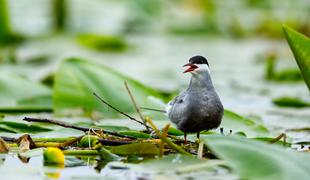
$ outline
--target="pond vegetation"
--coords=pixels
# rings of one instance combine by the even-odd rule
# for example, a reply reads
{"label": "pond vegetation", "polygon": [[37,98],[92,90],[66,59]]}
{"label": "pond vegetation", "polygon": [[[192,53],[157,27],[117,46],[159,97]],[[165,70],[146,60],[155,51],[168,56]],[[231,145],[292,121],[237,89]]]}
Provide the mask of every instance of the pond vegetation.
{"label": "pond vegetation", "polygon": [[[194,0],[166,1],[162,0],[112,1],[79,1],[58,0],[42,1],[0,0],[0,165],[1,179],[168,179],[310,179],[310,101],[309,97],[310,83],[310,31],[309,14],[310,4],[306,0],[288,1],[270,1],[242,0],[225,2],[210,0]],[[215,86],[225,107],[224,115],[220,128],[210,131],[202,131],[199,140],[195,134],[188,134],[188,143],[184,142],[183,133],[172,124],[164,112],[167,103],[188,85],[189,80],[182,72],[181,66],[187,62],[189,57],[199,54],[207,56]]]}

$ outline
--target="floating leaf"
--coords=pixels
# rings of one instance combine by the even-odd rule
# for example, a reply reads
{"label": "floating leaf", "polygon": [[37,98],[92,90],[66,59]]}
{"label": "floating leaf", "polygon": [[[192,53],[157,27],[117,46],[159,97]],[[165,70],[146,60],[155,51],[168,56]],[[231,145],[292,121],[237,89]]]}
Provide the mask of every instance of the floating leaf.
{"label": "floating leaf", "polygon": [[193,156],[189,156],[178,154],[172,154],[174,155],[169,155],[164,157],[161,159],[155,159],[146,161],[139,164],[135,166],[135,169],[146,171],[161,172],[178,173],[193,172],[191,171],[205,170],[209,168],[215,167],[223,164],[223,162],[218,160],[214,160],[198,159],[197,158]]}
{"label": "floating leaf", "polygon": [[108,150],[103,147],[100,147],[98,150],[100,158],[102,159],[100,160],[103,160],[107,162],[108,161],[117,161],[121,159],[121,157],[120,157],[115,154],[114,154]]}
{"label": "floating leaf", "polygon": [[8,132],[13,133],[38,133],[43,132],[52,131],[52,129],[47,128],[36,125],[33,125],[21,123],[9,121],[0,121],[0,131]]}
{"label": "floating leaf", "polygon": [[222,127],[227,130],[228,129],[233,131],[234,132],[243,132],[249,137],[268,136],[269,134],[267,128],[260,124],[250,119],[248,119],[237,114],[231,111],[227,110],[225,110],[223,119],[221,124],[220,127]]}
{"label": "floating leaf", "polygon": [[236,172],[240,175],[241,179],[271,179],[269,180],[276,179],[287,180],[294,179],[305,180],[309,179],[310,175],[310,169],[309,165],[310,159],[310,155],[308,154],[300,153],[290,150],[274,145],[267,144],[253,140],[249,140],[245,138],[234,136],[236,137],[227,136],[211,135],[208,137],[202,139],[213,152],[219,157],[225,160],[228,165]]}
{"label": "floating leaf", "polygon": [[124,156],[131,155],[158,155],[158,147],[155,145],[151,143],[136,143],[134,144],[130,144],[118,146],[114,146],[109,148],[109,149],[112,153]]}
{"label": "floating leaf", "polygon": [[0,73],[0,111],[5,112],[16,111],[20,112],[39,111],[51,111],[51,90],[47,87],[43,85],[26,79],[19,76],[15,74],[4,73]]}
{"label": "floating leaf", "polygon": [[133,130],[129,130],[127,131],[120,131],[119,134],[123,135],[127,135],[131,137],[140,138],[148,139],[152,137],[150,136],[152,135],[138,131]]}
{"label": "floating leaf", "polygon": [[108,102],[118,108],[122,111],[130,113],[131,112],[136,112],[124,87],[124,81],[126,81],[132,89],[133,93],[138,104],[142,106],[147,96],[153,96],[162,97],[161,93],[157,91],[147,87],[136,81],[118,73],[113,70],[101,65],[74,58],[63,61],[56,74],[55,79],[53,99],[53,108],[57,114],[73,114],[72,110],[78,110],[84,112],[84,115],[93,113],[94,112],[101,112],[107,117],[115,117],[119,114],[102,103],[92,94],[95,92]]}
{"label": "floating leaf", "polygon": [[278,106],[283,107],[293,107],[298,108],[309,107],[310,105],[310,103],[304,101],[298,98],[290,97],[279,97],[281,98],[276,98],[272,100],[273,103]]}
{"label": "floating leaf", "polygon": [[85,47],[100,51],[122,51],[126,49],[127,47],[127,45],[124,40],[119,37],[115,36],[102,35],[90,34],[82,34],[77,37],[77,40],[79,44],[85,46]]}
{"label": "floating leaf", "polygon": [[284,25],[283,27],[284,33],[287,39],[288,43],[290,47],[293,52],[294,56],[303,76],[304,79],[310,91],[310,48],[309,50],[310,44],[310,39],[305,36],[302,34],[296,31],[291,28]]}

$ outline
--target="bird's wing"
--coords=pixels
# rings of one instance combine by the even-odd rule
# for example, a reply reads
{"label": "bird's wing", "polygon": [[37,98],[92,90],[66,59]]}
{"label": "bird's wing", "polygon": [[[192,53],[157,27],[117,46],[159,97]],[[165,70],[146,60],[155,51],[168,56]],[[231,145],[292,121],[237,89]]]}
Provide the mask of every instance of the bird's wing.
{"label": "bird's wing", "polygon": [[170,101],[168,103],[166,106],[166,113],[169,114],[172,108],[176,102],[184,98],[185,94],[186,91],[182,91],[180,94]]}

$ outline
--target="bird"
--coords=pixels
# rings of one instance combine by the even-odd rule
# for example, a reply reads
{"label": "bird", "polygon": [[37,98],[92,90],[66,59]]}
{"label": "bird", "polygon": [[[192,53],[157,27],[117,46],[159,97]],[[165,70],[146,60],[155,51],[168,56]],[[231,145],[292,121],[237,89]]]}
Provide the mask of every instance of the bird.
{"label": "bird", "polygon": [[184,143],[187,144],[187,133],[196,133],[199,141],[200,131],[214,129],[220,126],[222,120],[224,108],[220,99],[214,87],[212,82],[209,68],[209,64],[206,58],[202,56],[198,55],[190,58],[188,63],[182,67],[188,67],[183,73],[191,73],[191,79],[188,88],[182,92],[168,103],[166,107],[166,112],[170,121],[174,123],[179,130],[183,131],[184,135]]}

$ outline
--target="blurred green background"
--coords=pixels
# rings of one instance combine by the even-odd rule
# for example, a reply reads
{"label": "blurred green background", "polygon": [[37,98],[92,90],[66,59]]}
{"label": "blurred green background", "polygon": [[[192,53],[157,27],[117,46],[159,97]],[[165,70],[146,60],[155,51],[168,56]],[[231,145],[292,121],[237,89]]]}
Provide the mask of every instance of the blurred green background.
{"label": "blurred green background", "polygon": [[[190,76],[183,73],[182,65],[186,63],[191,56],[202,55],[208,59],[213,81],[225,108],[241,114],[265,125],[272,134],[286,132],[293,142],[310,142],[310,109],[310,100],[309,93],[283,34],[282,23],[310,37],[310,0],[230,0],[223,1],[209,0],[48,0],[0,0],[0,113],[6,115],[6,120],[20,121],[22,114],[29,113],[34,116],[62,118],[73,123],[77,118],[86,117],[93,120],[103,119],[118,125],[124,123],[120,119],[111,121],[111,118],[120,118],[115,112],[104,107],[92,96],[91,91],[95,91],[121,109],[130,113],[134,112],[123,86],[123,80],[127,80],[140,104],[152,107],[162,107],[163,103],[158,98],[165,102],[188,85]],[[62,132],[51,132],[56,136],[63,136]],[[144,100],[148,95],[154,96],[150,99]],[[7,176],[13,178],[13,172]],[[155,119],[160,117],[153,114]]]}

